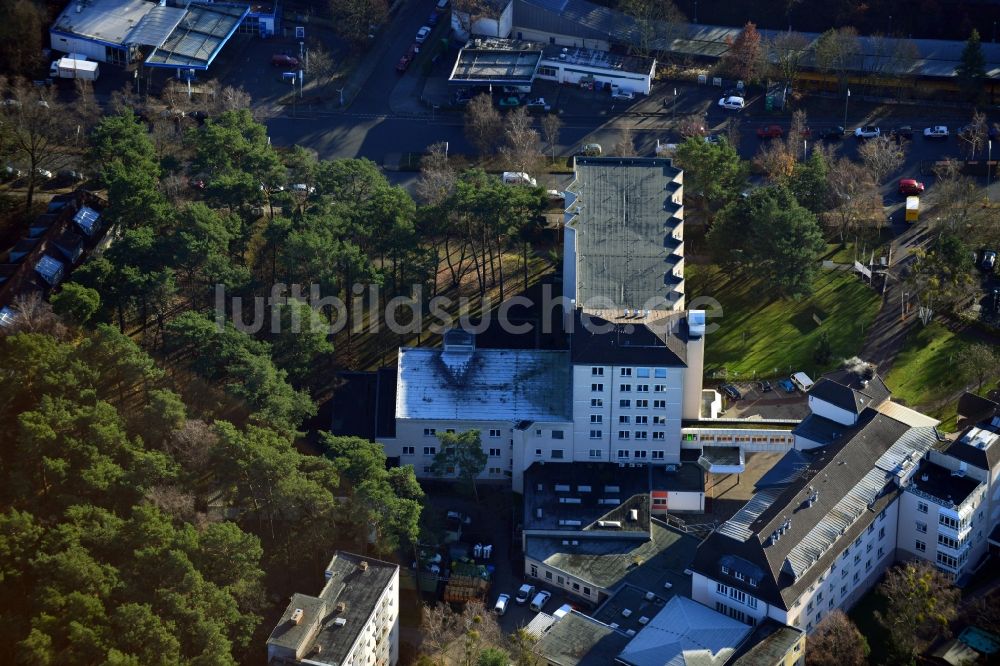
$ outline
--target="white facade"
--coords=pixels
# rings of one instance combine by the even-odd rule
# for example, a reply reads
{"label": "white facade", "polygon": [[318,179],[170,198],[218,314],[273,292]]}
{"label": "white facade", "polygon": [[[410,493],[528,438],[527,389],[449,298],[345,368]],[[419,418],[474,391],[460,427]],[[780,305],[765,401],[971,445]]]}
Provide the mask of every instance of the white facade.
{"label": "white facade", "polygon": [[[544,563],[525,556],[524,561],[524,574],[531,579],[543,581],[547,586],[560,588],[571,594],[581,597],[591,603],[596,604],[600,601],[601,594],[607,595],[610,591],[582,578],[570,575],[561,570],[548,566]],[[567,540],[572,541],[570,536]]]}
{"label": "white facade", "polygon": [[858,415],[853,412],[837,406],[825,400],[820,399],[813,395],[809,395],[808,402],[810,409],[812,413],[844,425],[849,426],[856,424]]}
{"label": "white facade", "polygon": [[789,428],[776,425],[772,428],[742,428],[721,424],[717,427],[684,427],[681,431],[681,449],[700,449],[704,446],[738,446],[745,452],[786,451],[793,447],[795,438]]}
{"label": "white facade", "polygon": [[574,457],[576,461],[671,464],[680,463],[680,431],[683,396],[684,369],[677,367],[652,367],[601,365],[573,365],[573,419]]}
{"label": "white facade", "polygon": [[399,572],[398,567],[390,584],[385,588],[365,626],[359,634],[343,666],[394,666],[398,663],[399,653]]}
{"label": "white facade", "polygon": [[[744,591],[747,581],[739,581],[720,571],[714,579],[695,571],[692,577],[692,598],[708,607],[750,624],[757,624],[766,617],[810,633],[829,611],[838,608],[846,612],[862,596],[875,585],[881,575],[894,560],[898,500],[888,505],[860,535],[840,549],[835,559],[822,575],[800,595],[789,610],[768,603]],[[734,582],[742,583],[739,587]]]}
{"label": "white facade", "polygon": [[655,60],[647,72],[630,72],[608,68],[568,59],[551,58],[546,56],[540,61],[536,74],[537,79],[554,81],[563,84],[577,85],[584,79],[593,80],[595,84],[603,85],[605,84],[635,93],[650,95],[652,81],[655,77]]}

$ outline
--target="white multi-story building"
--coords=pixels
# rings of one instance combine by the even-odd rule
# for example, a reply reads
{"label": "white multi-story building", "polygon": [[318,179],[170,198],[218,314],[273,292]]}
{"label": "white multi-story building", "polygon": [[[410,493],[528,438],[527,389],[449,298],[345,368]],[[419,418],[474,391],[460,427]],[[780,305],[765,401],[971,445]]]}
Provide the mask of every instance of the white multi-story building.
{"label": "white multi-story building", "polygon": [[395,666],[399,656],[399,567],[395,564],[343,552],[334,555],[325,572],[326,583],[318,596],[295,594],[267,642],[268,663],[284,665],[308,664],[312,666]]}

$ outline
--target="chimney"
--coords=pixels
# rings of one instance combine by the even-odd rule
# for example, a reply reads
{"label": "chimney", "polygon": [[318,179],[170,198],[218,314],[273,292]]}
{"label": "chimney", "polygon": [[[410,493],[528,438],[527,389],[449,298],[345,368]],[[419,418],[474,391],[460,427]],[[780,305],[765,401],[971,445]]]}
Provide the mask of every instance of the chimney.
{"label": "chimney", "polygon": [[304,611],[300,608],[295,608],[290,618],[291,622],[296,625],[300,625],[304,615]]}
{"label": "chimney", "polygon": [[336,612],[339,613],[344,613],[346,610],[346,603],[344,602],[339,602],[336,606]]}
{"label": "chimney", "polygon": [[362,572],[367,571],[369,565],[367,561],[362,560],[359,564],[359,567]]}

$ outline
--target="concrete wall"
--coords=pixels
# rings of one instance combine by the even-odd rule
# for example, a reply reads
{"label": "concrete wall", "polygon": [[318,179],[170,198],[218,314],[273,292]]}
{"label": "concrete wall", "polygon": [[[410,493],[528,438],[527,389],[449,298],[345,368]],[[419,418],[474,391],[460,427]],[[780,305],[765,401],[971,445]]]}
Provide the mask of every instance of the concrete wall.
{"label": "concrete wall", "polygon": [[855,424],[857,420],[857,416],[852,412],[833,405],[833,404],[810,395],[808,398],[808,403],[811,411],[819,416],[829,419],[841,424],[850,426]]}
{"label": "concrete wall", "polygon": [[683,513],[687,512],[702,513],[705,509],[705,495],[703,491],[670,491],[654,489],[651,493],[651,512],[655,515],[663,516],[669,513]]}
{"label": "concrete wall", "polygon": [[107,62],[106,46],[86,39],[71,37],[53,32],[50,35],[51,48],[55,51],[67,53],[78,53],[86,55],[91,60],[98,62]]}

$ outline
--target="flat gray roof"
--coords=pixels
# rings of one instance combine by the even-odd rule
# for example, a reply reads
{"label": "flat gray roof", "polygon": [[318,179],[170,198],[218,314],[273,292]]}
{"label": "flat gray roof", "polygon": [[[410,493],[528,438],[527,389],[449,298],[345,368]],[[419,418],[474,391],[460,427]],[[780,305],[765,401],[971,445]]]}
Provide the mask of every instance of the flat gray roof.
{"label": "flat gray roof", "polygon": [[[683,573],[695,556],[699,539],[668,527],[654,519],[650,526],[650,537],[644,540],[628,539],[575,537],[579,545],[563,545],[564,538],[526,536],[525,556],[606,590],[615,589],[625,581],[645,590],[657,592],[669,589],[672,593],[686,595],[690,593],[690,578]],[[667,582],[671,584],[670,588],[664,587]]]}
{"label": "flat gray roof", "polygon": [[607,70],[614,73],[627,72],[645,75],[651,75],[655,63],[655,59],[647,57],[619,54],[598,50],[579,47],[566,47],[559,45],[549,44],[544,46],[544,59],[554,61],[560,61],[564,64],[585,66],[592,68]]}
{"label": "flat gray roof", "polygon": [[571,368],[567,351],[478,349],[466,353],[427,348],[401,348],[399,352],[396,403],[396,417],[414,419],[461,419],[466,420],[567,422],[571,420]]}
{"label": "flat gray roof", "polygon": [[615,658],[628,643],[629,638],[597,620],[577,612],[573,611],[552,625],[534,647],[534,652],[550,663],[560,666],[605,666],[614,662]]}
{"label": "flat gray roof", "polygon": [[70,2],[51,27],[52,31],[85,38],[111,45],[120,46],[126,43],[131,32],[149,12],[158,6],[156,2],[145,0],[89,0],[84,3]]}
{"label": "flat gray roof", "polygon": [[668,240],[682,225],[682,205],[674,201],[679,191],[677,180],[681,172],[668,159],[654,158],[577,157],[575,161],[575,180],[570,189],[579,195],[570,212],[575,214],[568,224],[577,231],[577,306],[589,310],[622,310],[626,309],[673,310],[673,305],[668,299],[669,293],[684,277],[674,277],[673,272],[681,263],[681,257],[675,254]]}
{"label": "flat gray roof", "polygon": [[522,41],[498,39],[484,40],[476,39],[470,41],[459,53],[449,79],[450,83],[467,84],[497,84],[528,85],[533,81],[543,50],[542,45]]}

